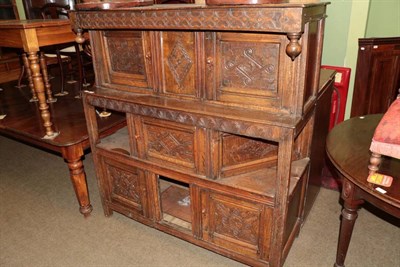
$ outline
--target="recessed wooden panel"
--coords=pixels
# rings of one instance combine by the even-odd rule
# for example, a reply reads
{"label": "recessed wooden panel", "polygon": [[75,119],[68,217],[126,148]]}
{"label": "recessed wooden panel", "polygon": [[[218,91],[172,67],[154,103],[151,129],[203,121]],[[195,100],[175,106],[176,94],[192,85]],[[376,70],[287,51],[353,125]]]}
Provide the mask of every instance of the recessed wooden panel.
{"label": "recessed wooden panel", "polygon": [[145,158],[164,164],[172,164],[186,169],[190,169],[195,172],[204,172],[204,167],[199,159],[204,158],[204,149],[205,145],[204,136],[204,129],[161,120],[148,118],[143,118],[143,124],[144,148]]}
{"label": "recessed wooden panel", "polygon": [[[290,72],[283,73],[286,67],[285,54],[285,44],[286,40],[280,35],[269,34],[227,33],[220,32],[212,36],[212,34],[206,34],[205,40],[206,58],[206,85],[208,97],[218,101],[240,105],[246,105],[257,106],[267,109],[282,109],[283,104],[282,99],[283,89],[284,84],[281,79],[284,77],[290,80]],[[214,76],[214,80],[209,78]]]}
{"label": "recessed wooden panel", "polygon": [[139,213],[143,214],[143,205],[145,201],[146,195],[143,189],[146,188],[144,178],[143,172],[138,169],[134,167],[130,166],[105,158],[104,160],[105,176],[106,181],[103,182],[108,185],[107,195],[109,200],[113,205],[117,205],[126,209],[133,209]]}
{"label": "recessed wooden panel", "polygon": [[213,162],[219,162],[217,173],[214,176],[222,178],[238,174],[263,168],[276,164],[277,158],[278,147],[276,143],[258,139],[224,133],[217,133],[218,147],[219,152],[213,151],[213,156],[219,158],[214,158]]}
{"label": "recessed wooden panel", "polygon": [[166,94],[170,94],[180,96],[189,96],[193,97],[197,96],[196,81],[196,58],[195,53],[196,49],[195,34],[194,32],[161,32],[162,52],[163,85],[162,92]]}
{"label": "recessed wooden panel", "polygon": [[[251,257],[258,258],[262,250],[265,255],[269,254],[265,250],[269,246],[264,246],[264,242],[268,242],[270,233],[270,223],[264,217],[263,206],[259,204],[232,197],[210,192],[203,192],[202,197],[202,209],[204,210],[202,219],[203,231],[203,239],[229,250],[239,252]],[[266,232],[269,236],[263,236]],[[267,214],[272,215],[270,211]],[[265,227],[269,228],[266,231]]]}
{"label": "recessed wooden panel", "polygon": [[[125,85],[151,89],[152,85],[152,81],[151,77],[152,73],[151,66],[150,36],[149,32],[135,31],[105,31],[103,34],[103,51],[105,59],[103,63],[106,76],[105,81],[112,84],[121,85]],[[135,90],[132,88],[126,88],[126,90]]]}

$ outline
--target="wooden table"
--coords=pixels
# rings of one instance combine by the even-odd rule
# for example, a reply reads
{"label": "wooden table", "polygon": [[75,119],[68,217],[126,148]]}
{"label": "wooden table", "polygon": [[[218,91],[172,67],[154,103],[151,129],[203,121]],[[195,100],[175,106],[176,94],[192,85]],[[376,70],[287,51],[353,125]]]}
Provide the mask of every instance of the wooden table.
{"label": "wooden table", "polygon": [[[51,120],[51,116],[47,102],[52,102],[53,99],[50,85],[48,81],[46,67],[44,59],[39,59],[38,53],[40,47],[45,46],[73,42],[75,39],[75,35],[71,28],[69,20],[56,19],[58,20],[10,20],[0,21],[0,30],[2,34],[2,38],[0,38],[0,47],[4,47],[23,48],[29,58],[23,57],[26,70],[31,72],[29,76],[32,77],[29,83],[32,91],[33,99],[37,99],[39,103],[39,108],[45,131],[43,138],[51,139],[56,137],[58,133],[52,128],[53,124]],[[46,95],[47,93],[47,101],[46,102]]]}
{"label": "wooden table", "polygon": [[386,191],[385,195],[376,190],[377,186],[367,182],[368,172],[368,166],[370,155],[369,148],[374,131],[382,115],[369,115],[364,117],[355,117],[340,124],[333,129],[328,136],[327,141],[327,154],[337,171],[343,182],[343,188],[341,193],[341,197],[344,201],[344,208],[342,211],[342,218],[335,267],[344,266],[344,261],[346,256],[357,214],[358,207],[366,201],[372,204],[378,208],[400,219],[400,160],[391,158],[385,158],[380,168],[379,172],[395,177],[390,188],[380,187]]}
{"label": "wooden table", "polygon": [[[39,111],[37,102],[29,102],[30,94],[29,90],[15,88],[11,82],[7,84],[2,84],[3,91],[0,91],[0,115],[5,113],[6,117],[0,121],[0,134],[16,139],[41,148],[60,153],[67,163],[70,172],[70,176],[79,204],[81,213],[85,216],[89,215],[92,210],[90,202],[86,180],[86,176],[82,160],[84,153],[89,147],[89,143],[83,107],[81,99],[77,99],[70,95],[61,98],[55,103],[50,103],[49,105],[55,131],[61,133],[53,139],[46,139],[42,138],[43,132],[43,126],[41,123],[41,115]],[[124,126],[125,117],[114,113],[109,118],[98,118],[99,127],[101,127],[100,136],[104,136],[112,133]]]}

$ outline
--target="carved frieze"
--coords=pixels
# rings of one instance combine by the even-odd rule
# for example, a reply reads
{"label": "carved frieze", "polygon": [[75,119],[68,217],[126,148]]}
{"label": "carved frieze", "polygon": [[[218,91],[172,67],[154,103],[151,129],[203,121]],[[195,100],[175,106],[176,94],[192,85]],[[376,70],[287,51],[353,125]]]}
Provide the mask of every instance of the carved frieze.
{"label": "carved frieze", "polygon": [[242,121],[204,115],[167,109],[160,108],[153,106],[144,106],[139,104],[123,102],[123,101],[95,97],[92,95],[87,95],[87,102],[92,105],[122,112],[126,112],[141,115],[162,119],[205,128],[213,129],[225,132],[265,139],[268,139],[272,141],[279,141],[281,134],[281,127],[278,127],[251,122]]}
{"label": "carved frieze", "polygon": [[279,8],[236,8],[232,9],[187,7],[181,9],[143,9],[137,10],[99,11],[95,12],[85,11],[80,11],[74,20],[76,28],[87,29],[100,29],[109,28],[120,29],[128,27],[132,29],[175,29],[185,30],[183,29],[222,30],[257,31],[286,32],[303,32],[302,15],[302,8],[295,8],[288,10],[283,10]]}

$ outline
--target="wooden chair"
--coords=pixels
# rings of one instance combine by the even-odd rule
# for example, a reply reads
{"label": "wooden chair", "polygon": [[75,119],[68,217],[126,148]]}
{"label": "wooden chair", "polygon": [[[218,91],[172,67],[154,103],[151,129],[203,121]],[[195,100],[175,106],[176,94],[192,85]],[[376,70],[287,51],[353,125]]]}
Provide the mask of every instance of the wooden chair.
{"label": "wooden chair", "polygon": [[400,89],[399,94],[397,98],[391,105],[387,111],[383,116],[376,129],[373,136],[370,148],[371,153],[370,163],[368,167],[370,175],[374,174],[379,171],[379,166],[382,161],[382,156],[385,156],[400,159]]}

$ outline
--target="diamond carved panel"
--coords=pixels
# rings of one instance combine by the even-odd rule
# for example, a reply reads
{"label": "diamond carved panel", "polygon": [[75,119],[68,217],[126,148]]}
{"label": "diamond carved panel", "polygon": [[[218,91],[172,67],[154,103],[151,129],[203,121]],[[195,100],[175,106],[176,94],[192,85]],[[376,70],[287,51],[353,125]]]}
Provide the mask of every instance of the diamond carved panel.
{"label": "diamond carved panel", "polygon": [[167,59],[167,65],[168,65],[171,72],[172,72],[173,76],[179,87],[182,87],[183,83],[183,82],[187,76],[188,73],[193,64],[193,62],[185,48],[180,39],[178,39],[175,43],[172,50]]}

